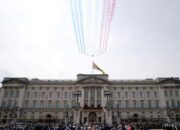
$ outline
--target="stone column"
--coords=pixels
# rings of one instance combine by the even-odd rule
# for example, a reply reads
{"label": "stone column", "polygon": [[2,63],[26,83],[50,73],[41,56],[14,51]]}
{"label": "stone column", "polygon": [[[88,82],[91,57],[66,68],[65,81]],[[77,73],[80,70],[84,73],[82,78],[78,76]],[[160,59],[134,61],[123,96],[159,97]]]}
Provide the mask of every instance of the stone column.
{"label": "stone column", "polygon": [[[158,96],[159,102],[159,107],[161,108],[165,108],[166,106],[166,102],[164,93],[164,89],[160,87],[162,86],[158,85],[158,89],[159,95],[158,94],[159,98]],[[167,112],[161,111],[162,115],[161,113],[161,118],[163,118],[167,117]]]}
{"label": "stone column", "polygon": [[105,89],[103,87],[101,90],[101,106],[104,107],[105,105],[105,103],[103,102],[105,102],[103,90]]}
{"label": "stone column", "polygon": [[160,103],[159,101],[160,105],[159,103],[160,107],[166,107],[165,96],[164,95],[164,91],[159,85],[158,87],[159,93],[159,97],[160,101],[159,99]]}
{"label": "stone column", "polygon": [[20,90],[20,92],[18,100],[18,107],[22,108],[23,107],[23,103],[25,91],[25,86],[23,86]]}
{"label": "stone column", "polygon": [[95,103],[94,107],[97,107],[97,89],[95,87]]}
{"label": "stone column", "polygon": [[88,105],[90,108],[90,88],[88,88]]}
{"label": "stone column", "polygon": [[81,96],[80,105],[82,107],[84,107],[84,89],[83,87]]}
{"label": "stone column", "polygon": [[0,94],[0,106],[2,106],[2,102],[4,93],[4,89],[5,90],[2,86]]}

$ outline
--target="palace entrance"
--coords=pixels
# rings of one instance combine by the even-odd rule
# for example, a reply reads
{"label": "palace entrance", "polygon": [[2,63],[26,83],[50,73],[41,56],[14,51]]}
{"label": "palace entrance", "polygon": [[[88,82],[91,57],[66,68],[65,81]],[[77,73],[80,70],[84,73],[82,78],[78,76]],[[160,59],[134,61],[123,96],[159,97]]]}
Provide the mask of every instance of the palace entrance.
{"label": "palace entrance", "polygon": [[90,112],[89,115],[89,122],[97,122],[97,116],[95,112]]}
{"label": "palace entrance", "polygon": [[52,118],[51,114],[47,114],[46,117],[46,122],[51,122],[52,120]]}

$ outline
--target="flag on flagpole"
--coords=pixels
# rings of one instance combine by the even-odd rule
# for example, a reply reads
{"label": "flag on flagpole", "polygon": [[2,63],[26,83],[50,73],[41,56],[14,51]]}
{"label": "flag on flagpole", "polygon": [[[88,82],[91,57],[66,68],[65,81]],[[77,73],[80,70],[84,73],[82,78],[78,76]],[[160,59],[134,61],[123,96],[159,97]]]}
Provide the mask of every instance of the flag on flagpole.
{"label": "flag on flagpole", "polygon": [[106,73],[98,66],[93,62],[92,63],[92,68],[100,71],[104,74]]}

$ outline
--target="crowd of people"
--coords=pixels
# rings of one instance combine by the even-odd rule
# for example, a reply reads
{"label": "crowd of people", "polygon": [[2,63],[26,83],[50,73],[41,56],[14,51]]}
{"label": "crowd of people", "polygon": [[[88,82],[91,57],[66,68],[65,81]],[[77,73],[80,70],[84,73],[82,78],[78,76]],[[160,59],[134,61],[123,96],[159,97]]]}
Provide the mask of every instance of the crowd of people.
{"label": "crowd of people", "polygon": [[19,122],[12,122],[4,125],[0,127],[0,130],[144,130],[155,129],[174,130],[180,130],[180,123],[176,123],[174,124],[166,122],[161,123],[160,121],[158,127],[157,124],[158,124],[156,121],[156,125],[154,122],[142,123],[124,122],[122,121],[121,123],[117,124],[109,125],[102,123],[90,123],[80,124],[80,125],[68,123],[68,124],[57,122],[48,122],[44,123],[40,122],[28,122],[23,121]]}

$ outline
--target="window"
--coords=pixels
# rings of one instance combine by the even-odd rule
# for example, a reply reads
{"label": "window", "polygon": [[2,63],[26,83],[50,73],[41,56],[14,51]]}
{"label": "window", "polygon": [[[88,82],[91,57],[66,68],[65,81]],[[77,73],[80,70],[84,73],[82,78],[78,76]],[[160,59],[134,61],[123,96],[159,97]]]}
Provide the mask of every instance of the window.
{"label": "window", "polygon": [[173,91],[171,90],[169,90],[170,97],[174,96],[173,95]]}
{"label": "window", "polygon": [[68,95],[68,92],[64,92],[64,98],[66,99]]}
{"label": "window", "polygon": [[9,100],[8,103],[8,107],[12,107],[12,100]]}
{"label": "window", "polygon": [[57,98],[60,98],[60,92],[57,92]]}
{"label": "window", "polygon": [[115,97],[114,93],[115,92],[111,92],[110,98],[115,98],[114,95]]}
{"label": "window", "polygon": [[101,106],[101,100],[99,98],[97,101],[97,104],[100,108]]}
{"label": "window", "polygon": [[3,97],[6,98],[8,97],[8,91],[6,90],[5,89]]}
{"label": "window", "polygon": [[179,91],[177,90],[175,90],[175,96],[178,97],[179,95]]}
{"label": "window", "polygon": [[52,92],[49,92],[49,98],[52,98]]}
{"label": "window", "polygon": [[164,94],[166,98],[168,97],[168,93],[167,90],[164,90]]}
{"label": "window", "polygon": [[9,94],[10,98],[12,98],[14,97],[14,91],[12,90],[10,90],[10,96]]}
{"label": "window", "polygon": [[3,100],[2,103],[1,107],[2,105],[2,107],[6,107],[6,101]]}
{"label": "window", "polygon": [[177,106],[180,107],[180,100],[177,101]]}
{"label": "window", "polygon": [[30,92],[27,92],[26,97],[29,98],[30,98]]}
{"label": "window", "polygon": [[148,103],[148,107],[151,108],[152,107],[151,100],[149,100]]}
{"label": "window", "polygon": [[136,98],[136,93],[134,92],[132,92],[133,98]]}
{"label": "window", "polygon": [[121,101],[118,101],[118,105],[120,106],[117,107],[121,108]]}
{"label": "window", "polygon": [[18,102],[16,101],[15,101],[13,106],[16,107],[18,106]]}
{"label": "window", "polygon": [[40,108],[45,108],[45,102],[43,101],[41,101],[40,106]]}
{"label": "window", "polygon": [[137,105],[136,101],[133,101],[133,107],[136,108],[137,106]]}
{"label": "window", "polygon": [[42,98],[45,98],[45,92],[42,92]]}
{"label": "window", "polygon": [[35,101],[33,101],[33,108],[36,108],[37,106],[37,102]]}
{"label": "window", "polygon": [[16,94],[15,97],[18,98],[19,98],[19,96],[20,90],[16,90]]}
{"label": "window", "polygon": [[118,92],[118,98],[121,98],[121,92]]}
{"label": "window", "polygon": [[67,101],[64,101],[64,107],[67,107],[68,103]]}
{"label": "window", "polygon": [[129,101],[126,101],[126,108],[129,108]]}
{"label": "window", "polygon": [[154,98],[157,98],[157,92],[155,90],[154,94]]}
{"label": "window", "polygon": [[166,101],[166,107],[169,107],[169,101]]}
{"label": "window", "polygon": [[141,108],[144,108],[144,100],[142,100],[140,101],[141,105]]}
{"label": "window", "polygon": [[63,99],[63,91],[61,94],[61,98]]}
{"label": "window", "polygon": [[34,92],[34,98],[37,98],[38,96],[38,92],[36,92],[38,91]]}
{"label": "window", "polygon": [[128,98],[128,92],[125,92],[125,98]]}
{"label": "window", "polygon": [[143,98],[143,93],[144,92],[140,91],[140,98]]}
{"label": "window", "polygon": [[150,93],[151,92],[147,91],[147,98],[150,98]]}
{"label": "window", "polygon": [[29,106],[29,101],[25,101],[25,108],[28,108]]}
{"label": "window", "polygon": [[52,106],[52,101],[48,101],[48,108],[51,108]]}
{"label": "window", "polygon": [[60,108],[60,102],[58,101],[56,101],[56,108]]}
{"label": "window", "polygon": [[171,107],[175,107],[175,103],[174,100],[171,100]]}
{"label": "window", "polygon": [[69,99],[71,99],[72,98],[70,92],[69,95]]}
{"label": "window", "polygon": [[159,101],[155,101],[155,107],[158,108],[159,108]]}

